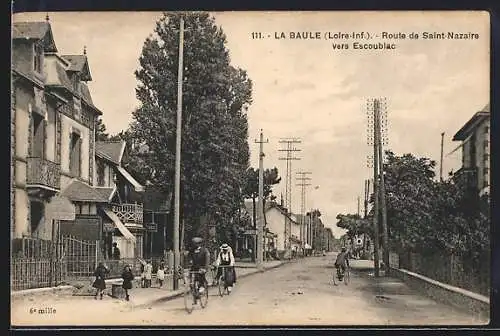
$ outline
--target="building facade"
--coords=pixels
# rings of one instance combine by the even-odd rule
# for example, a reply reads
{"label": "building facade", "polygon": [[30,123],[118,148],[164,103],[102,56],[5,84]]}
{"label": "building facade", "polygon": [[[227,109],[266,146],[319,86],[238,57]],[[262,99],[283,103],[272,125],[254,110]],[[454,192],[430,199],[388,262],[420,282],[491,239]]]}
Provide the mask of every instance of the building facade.
{"label": "building facade", "polygon": [[[49,22],[23,22],[13,24],[12,63],[12,126],[11,158],[12,162],[12,205],[11,230],[13,239],[27,236],[45,239],[52,239],[51,214],[44,211],[50,199],[76,181],[86,184],[92,184],[93,168],[93,148],[95,124],[98,117],[102,113],[93,105],[86,82],[91,79],[86,56],[81,54],[80,63],[72,62],[71,58],[58,55]],[[96,212],[94,208],[88,212]]]}
{"label": "building facade", "polygon": [[490,180],[490,105],[488,104],[480,111],[474,114],[454,136],[452,141],[461,141],[462,153],[462,166],[454,175],[454,179],[465,179],[469,186],[477,188],[480,195],[489,194]]}
{"label": "building facade", "polygon": [[[13,24],[12,43],[11,130],[11,241],[26,238],[53,240],[56,234],[70,235],[83,240],[100,241],[105,257],[107,249],[107,223],[112,221],[116,240],[121,241],[119,237],[123,237],[133,245],[141,235],[142,215],[141,199],[132,193],[141,192],[142,188],[121,166],[121,158],[125,149],[124,143],[107,146],[95,141],[97,118],[103,114],[93,103],[87,83],[92,80],[86,52],[80,55],[60,55],[56,47],[49,20],[42,22],[17,22]],[[55,196],[71,201],[72,209],[54,209],[48,206]],[[74,212],[74,220],[59,220],[61,210]],[[131,248],[123,243],[126,256],[134,255]],[[127,211],[140,214],[130,220]],[[116,218],[125,220],[125,224],[117,224]],[[118,155],[113,154],[118,147]],[[133,235],[129,230],[135,230]]]}

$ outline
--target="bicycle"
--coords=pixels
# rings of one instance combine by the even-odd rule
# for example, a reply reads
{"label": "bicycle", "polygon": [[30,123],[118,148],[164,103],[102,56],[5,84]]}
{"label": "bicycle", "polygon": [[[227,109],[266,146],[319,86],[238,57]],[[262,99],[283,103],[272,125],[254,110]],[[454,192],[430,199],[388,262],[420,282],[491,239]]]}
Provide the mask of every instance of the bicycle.
{"label": "bicycle", "polygon": [[[341,282],[343,281],[345,285],[349,285],[348,284],[350,280],[350,268],[347,264],[343,271],[341,267],[336,267],[336,274],[339,281]],[[333,280],[334,285],[337,285],[335,279],[335,273],[334,271]]]}
{"label": "bicycle", "polygon": [[199,293],[200,285],[199,280],[197,275],[203,273],[199,271],[189,271],[184,274],[184,282],[185,286],[184,293],[184,298],[185,308],[188,313],[191,313],[198,301],[199,300],[201,307],[204,308],[208,305],[208,283],[205,278],[205,289],[203,293]]}
{"label": "bicycle", "polygon": [[217,278],[219,294],[221,297],[223,296],[226,291],[228,296],[230,294],[228,283],[227,274],[229,274],[225,271],[229,268],[232,268],[232,266],[219,266],[217,267],[222,269],[222,275]]}

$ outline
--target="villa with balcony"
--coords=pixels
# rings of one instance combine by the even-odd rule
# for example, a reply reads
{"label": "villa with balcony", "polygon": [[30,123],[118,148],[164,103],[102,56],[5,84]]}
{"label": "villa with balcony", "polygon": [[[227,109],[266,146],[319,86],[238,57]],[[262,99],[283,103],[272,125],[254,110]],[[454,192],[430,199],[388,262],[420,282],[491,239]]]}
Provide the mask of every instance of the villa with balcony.
{"label": "villa with balcony", "polygon": [[462,166],[453,176],[453,180],[462,180],[470,187],[476,189],[479,195],[489,194],[490,178],[490,107],[488,103],[482,110],[475,113],[462,127],[453,137],[453,141],[461,141],[462,155]]}
{"label": "villa with balcony", "polygon": [[112,189],[113,191],[107,202],[100,205],[98,212],[102,219],[103,223],[103,250],[105,256],[111,257],[112,251],[112,244],[116,243],[120,250],[122,258],[134,258],[143,256],[143,238],[144,234],[143,207],[144,187],[133,178],[122,165],[123,158],[126,154],[126,145],[125,141],[96,141],[95,148],[96,169],[95,174],[96,184],[95,188]]}
{"label": "villa with balcony", "polygon": [[93,165],[94,132],[97,119],[102,113],[93,103],[86,83],[92,80],[85,53],[79,56],[78,63],[73,59],[58,54],[48,17],[45,22],[14,22],[12,34],[12,47],[11,132],[11,241],[25,237],[46,240],[51,240],[55,233],[53,221],[58,219],[56,213],[50,213],[48,205],[53,197],[62,193],[75,182],[91,187],[93,183]]}
{"label": "villa with balcony", "polygon": [[[123,258],[142,256],[143,209],[142,202],[143,187],[122,167],[121,162],[125,152],[125,142],[95,142],[97,119],[103,114],[93,103],[87,82],[92,81],[86,50],[81,54],[60,55],[55,44],[48,16],[44,22],[14,22],[12,35],[11,150],[11,246],[18,246],[18,242],[27,239],[53,241],[56,236],[72,236],[76,239],[97,242],[103,257],[111,257],[112,243],[117,242]],[[54,197],[67,199],[74,209],[60,209],[48,206]],[[73,213],[71,221],[60,214],[68,212]]]}

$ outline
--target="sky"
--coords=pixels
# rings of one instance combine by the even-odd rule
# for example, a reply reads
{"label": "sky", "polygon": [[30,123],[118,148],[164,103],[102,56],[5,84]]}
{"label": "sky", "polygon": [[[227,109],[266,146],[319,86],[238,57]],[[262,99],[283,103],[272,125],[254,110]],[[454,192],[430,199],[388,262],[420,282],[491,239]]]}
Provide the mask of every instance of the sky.
{"label": "sky", "polygon": [[[285,161],[279,159],[282,155],[279,139],[287,137],[299,137],[302,143],[296,144],[298,160],[292,162],[293,185],[292,196],[292,212],[300,213],[300,190],[295,179],[298,171],[309,171],[311,180],[306,195],[306,209],[320,208],[323,222],[338,236],[344,232],[335,226],[337,213],[356,213],[360,196],[362,208],[364,180],[373,177],[373,169],[366,166],[367,158],[374,151],[367,143],[367,128],[366,99],[385,96],[387,104],[387,130],[388,142],[383,149],[390,149],[398,155],[410,153],[440,161],[441,132],[445,132],[443,169],[444,175],[461,167],[461,150],[448,154],[460,144],[452,141],[452,137],[472,116],[489,102],[489,15],[484,12],[222,12],[213,14],[226,35],[232,65],[246,70],[253,83],[253,102],[248,111],[251,165],[258,168],[258,146],[255,142],[261,129],[269,142],[264,145],[264,168],[278,167],[284,180],[273,191],[279,197],[285,190]],[[60,54],[81,54],[85,45],[93,80],[89,84],[94,104],[103,111],[103,122],[113,135],[126,128],[132,119],[131,113],[138,104],[134,93],[137,83],[134,75],[144,40],[153,32],[156,20],[162,15],[158,12],[58,12],[49,14],[55,41]],[[373,40],[307,39],[290,39],[290,32],[319,32],[322,38],[327,33],[369,33]],[[480,34],[478,39],[423,39],[423,32],[451,32]],[[355,41],[363,43],[395,43],[395,50],[366,50],[352,49]],[[43,21],[47,13],[21,13],[14,16],[14,21]],[[382,32],[407,35],[404,39],[382,39]],[[333,50],[332,43],[349,43],[349,50]],[[261,32],[263,39],[252,39],[252,32]],[[409,33],[419,33],[419,39],[409,39]],[[286,39],[276,39],[275,35],[281,36],[282,31]]]}

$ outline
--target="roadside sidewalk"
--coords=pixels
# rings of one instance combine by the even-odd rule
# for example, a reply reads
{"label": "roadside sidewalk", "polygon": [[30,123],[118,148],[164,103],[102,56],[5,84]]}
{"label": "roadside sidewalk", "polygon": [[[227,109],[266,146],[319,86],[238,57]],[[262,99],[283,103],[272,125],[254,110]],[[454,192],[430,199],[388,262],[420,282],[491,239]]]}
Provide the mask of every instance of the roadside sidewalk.
{"label": "roadside sidewalk", "polygon": [[[122,279],[107,279],[107,284],[106,295],[103,300],[99,300],[96,302],[93,298],[96,290],[86,285],[82,290],[78,290],[73,286],[61,286],[54,288],[44,288],[21,291],[11,294],[11,307],[17,309],[25,310],[26,307],[39,306],[43,303],[44,306],[59,306],[73,303],[80,307],[83,305],[92,305],[94,308],[96,303],[101,306],[105,306],[109,305],[114,306],[133,307],[148,306],[156,303],[168,301],[183,295],[183,288],[181,287],[177,290],[172,290],[172,282],[169,278],[161,289],[153,282],[153,288],[134,288],[130,290],[130,301],[128,302],[122,299],[117,299],[110,297],[112,283],[120,284]],[[241,279],[259,272],[255,265],[247,263],[246,267],[240,267],[240,265],[236,265],[237,278]],[[272,261],[264,263],[264,271],[279,267],[291,261]],[[141,279],[136,276],[136,281]],[[210,276],[208,281],[211,282]],[[182,286],[182,281],[179,285]]]}

